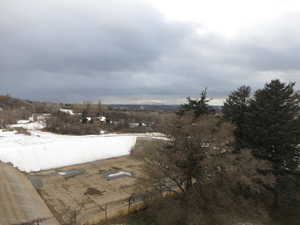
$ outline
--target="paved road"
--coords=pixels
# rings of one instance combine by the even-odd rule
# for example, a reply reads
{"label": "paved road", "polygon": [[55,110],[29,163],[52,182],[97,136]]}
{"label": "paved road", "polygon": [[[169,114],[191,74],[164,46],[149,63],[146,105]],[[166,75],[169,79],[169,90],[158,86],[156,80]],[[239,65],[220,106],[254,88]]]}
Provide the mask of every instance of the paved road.
{"label": "paved road", "polygon": [[60,225],[57,221],[53,216],[46,205],[32,185],[25,175],[21,173],[16,169],[4,163],[0,163],[0,225],[15,225],[28,222],[46,218],[47,219],[41,222],[40,221],[40,225]]}

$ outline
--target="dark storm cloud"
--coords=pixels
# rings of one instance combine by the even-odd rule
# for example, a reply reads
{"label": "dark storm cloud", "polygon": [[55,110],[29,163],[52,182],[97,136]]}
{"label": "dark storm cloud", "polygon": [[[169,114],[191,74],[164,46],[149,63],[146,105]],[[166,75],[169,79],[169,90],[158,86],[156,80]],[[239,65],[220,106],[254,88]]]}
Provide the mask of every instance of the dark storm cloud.
{"label": "dark storm cloud", "polygon": [[[8,62],[13,58],[17,61],[16,66],[21,69],[28,69],[45,70],[51,72],[57,72],[61,71],[82,73],[94,71],[112,71],[137,69],[146,63],[156,59],[166,48],[171,47],[176,40],[182,36],[181,30],[180,26],[174,28],[163,23],[161,18],[156,12],[138,4],[130,6],[120,2],[118,7],[112,3],[118,1],[110,1],[110,3],[103,3],[94,8],[88,4],[83,6],[84,8],[76,8],[81,6],[70,4],[61,4],[60,1],[53,1],[57,4],[49,4],[37,6],[33,5],[27,6],[27,1],[22,4],[18,4],[10,7],[16,9],[11,12],[4,7],[2,17],[4,17],[2,26],[2,30],[6,35],[2,36],[2,43],[4,43],[4,52],[8,53],[12,52],[14,57],[8,57]],[[27,7],[26,11],[21,16],[18,8]],[[126,7],[122,11],[122,6]],[[67,6],[74,9],[70,10]]]}
{"label": "dark storm cloud", "polygon": [[280,23],[265,25],[256,30],[248,31],[234,40],[225,39],[215,34],[205,33],[197,34],[196,30],[202,27],[198,25],[167,22],[156,10],[138,0],[127,1],[123,0],[98,1],[88,0],[83,1],[51,0],[43,1],[31,0],[25,1],[5,0],[0,3],[0,48],[0,91],[24,98],[58,101],[73,101],[102,99],[106,101],[112,100],[123,102],[145,98],[148,102],[164,99],[171,103],[190,95],[197,95],[203,87],[208,87],[210,95],[215,98],[222,98],[235,88],[246,83],[259,87],[269,79],[277,77],[287,80],[300,81],[297,75],[299,68],[300,33],[295,29],[299,24],[299,16],[293,15],[282,18]]}

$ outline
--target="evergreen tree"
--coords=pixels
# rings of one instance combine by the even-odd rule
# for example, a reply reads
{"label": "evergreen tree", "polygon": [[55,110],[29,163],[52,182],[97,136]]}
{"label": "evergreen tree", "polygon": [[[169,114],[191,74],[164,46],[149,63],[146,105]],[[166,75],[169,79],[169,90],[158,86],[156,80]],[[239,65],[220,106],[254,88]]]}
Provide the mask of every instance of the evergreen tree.
{"label": "evergreen tree", "polygon": [[275,172],[293,170],[299,165],[300,149],[300,120],[299,116],[300,108],[300,94],[294,90],[295,83],[291,83],[287,84],[283,83],[278,80],[272,80],[271,82],[266,84],[264,88],[256,91],[253,99],[250,100],[249,110],[247,113],[245,134],[247,134],[246,140],[249,147],[256,149],[255,154],[258,158],[265,159],[271,161]]}
{"label": "evergreen tree", "polygon": [[245,134],[244,135],[245,129],[244,130],[245,121],[245,117],[249,107],[249,103],[251,91],[251,88],[248,86],[241,86],[241,87],[231,93],[227,98],[224,104],[223,111],[224,118],[232,122],[236,127],[234,133],[236,141],[236,149],[238,150],[243,147],[244,147],[243,141]]}
{"label": "evergreen tree", "polygon": [[187,101],[189,102],[182,105],[181,104],[179,111],[176,113],[179,115],[183,115],[189,112],[193,113],[194,117],[197,118],[201,115],[208,114],[213,110],[209,107],[208,102],[211,100],[207,99],[207,89],[205,88],[202,92],[199,99],[192,99],[189,97],[187,97]]}
{"label": "evergreen tree", "polygon": [[84,110],[81,115],[81,122],[84,124],[88,123],[87,122],[87,112],[88,111]]}

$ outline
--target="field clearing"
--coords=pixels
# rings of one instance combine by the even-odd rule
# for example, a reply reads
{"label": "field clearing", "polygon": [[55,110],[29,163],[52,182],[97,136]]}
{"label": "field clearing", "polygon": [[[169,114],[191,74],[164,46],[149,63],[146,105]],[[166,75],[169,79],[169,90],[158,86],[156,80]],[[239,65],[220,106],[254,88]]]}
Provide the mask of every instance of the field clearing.
{"label": "field clearing", "polygon": [[[74,218],[74,213],[76,213],[76,220],[81,224],[87,224],[107,219],[122,214],[126,214],[128,210],[128,199],[135,191],[135,184],[136,178],[142,175],[141,167],[143,163],[129,156],[122,157],[96,161],[91,163],[65,167],[58,170],[51,170],[35,173],[31,173],[29,176],[37,188],[40,194],[52,212],[61,224],[66,224]],[[113,179],[108,179],[105,175],[105,171],[115,171],[117,170],[126,171],[132,173],[132,177],[126,176]],[[83,173],[71,177],[67,177],[60,175],[64,171],[69,171],[71,170],[85,171]]]}

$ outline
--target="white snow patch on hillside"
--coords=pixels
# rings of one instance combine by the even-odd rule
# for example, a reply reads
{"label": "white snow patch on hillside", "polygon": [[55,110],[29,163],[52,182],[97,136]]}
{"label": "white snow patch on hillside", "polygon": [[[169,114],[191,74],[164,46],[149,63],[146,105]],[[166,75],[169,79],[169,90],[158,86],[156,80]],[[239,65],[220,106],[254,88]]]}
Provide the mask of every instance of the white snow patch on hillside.
{"label": "white snow patch on hillside", "polygon": [[133,173],[122,171],[117,172],[112,174],[110,174],[106,177],[110,178],[114,178],[120,176],[130,176],[131,178],[132,174]]}
{"label": "white snow patch on hillside", "polygon": [[62,108],[58,110],[60,111],[70,115],[74,115],[74,114],[73,110],[69,109],[65,109]]}
{"label": "white snow patch on hillside", "polygon": [[30,123],[32,121],[28,120],[19,120],[18,119],[17,124],[23,124]]}
{"label": "white snow patch on hillside", "polygon": [[105,159],[129,154],[131,149],[135,144],[136,140],[136,136],[119,136],[103,137],[99,135],[81,136],[58,135],[46,132],[36,131],[32,131],[32,135],[28,136],[11,132],[5,132],[0,129],[0,160],[7,163],[10,162],[19,169],[26,172],[38,171],[62,167],[70,165],[84,163],[101,159]]}
{"label": "white snow patch on hillside", "polygon": [[29,130],[37,130],[45,128],[45,126],[46,126],[44,122],[39,121],[33,122],[27,121],[29,122],[24,122],[27,120],[20,120],[22,121],[18,121],[17,124],[9,125],[10,128],[17,128],[21,127],[26,129]]}
{"label": "white snow patch on hillside", "polygon": [[163,134],[159,133],[118,134],[113,133],[109,134],[80,136],[62,135],[39,131],[45,127],[45,123],[41,121],[32,122],[28,120],[21,120],[16,124],[8,126],[11,128],[22,127],[30,131],[31,135],[18,134],[16,131],[10,131],[0,130],[0,161],[7,163],[11,163],[19,169],[26,172],[30,172],[50,169],[63,167],[71,165],[89,162],[97,160],[127,155],[130,154],[130,151],[135,144],[137,137],[145,137],[163,139],[167,139]]}

